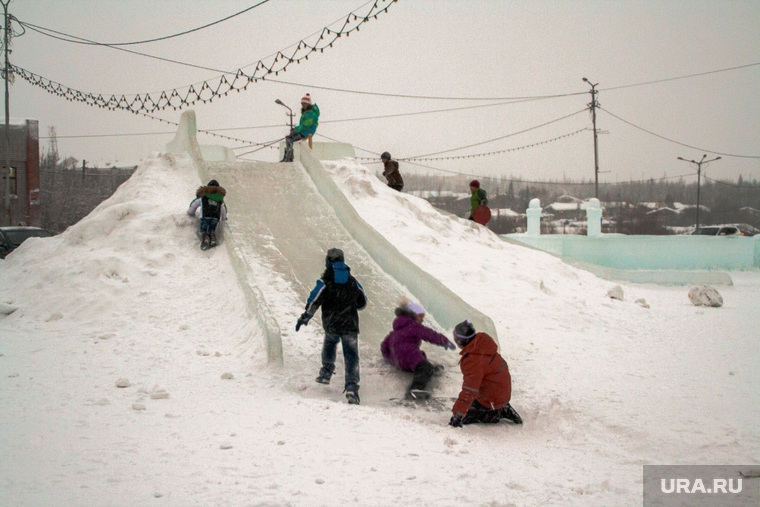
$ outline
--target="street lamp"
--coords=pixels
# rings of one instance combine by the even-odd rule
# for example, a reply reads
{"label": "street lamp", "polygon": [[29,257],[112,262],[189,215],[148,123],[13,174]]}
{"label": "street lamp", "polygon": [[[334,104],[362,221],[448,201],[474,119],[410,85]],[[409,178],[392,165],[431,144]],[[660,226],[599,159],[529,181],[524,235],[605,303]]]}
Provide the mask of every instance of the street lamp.
{"label": "street lamp", "polygon": [[289,113],[287,113],[290,119],[290,125],[291,131],[293,128],[293,120],[294,114],[291,108],[285,104],[279,99],[275,99],[275,103],[284,107],[288,109]]}
{"label": "street lamp", "polygon": [[697,201],[696,224],[695,231],[699,229],[699,222],[700,200],[701,174],[701,166],[706,163],[722,159],[720,156],[713,159],[705,160],[707,155],[705,153],[699,162],[692,160],[688,160],[681,157],[677,157],[678,160],[685,161],[696,165],[698,174]]}
{"label": "street lamp", "polygon": [[596,100],[596,94],[598,93],[595,88],[599,83],[592,84],[587,78],[583,77],[582,80],[591,86],[592,101],[589,105],[592,113],[592,120],[594,135],[594,152],[595,174],[595,196],[598,200],[598,176],[599,172],[598,155],[598,143],[596,123],[596,108],[599,104]]}

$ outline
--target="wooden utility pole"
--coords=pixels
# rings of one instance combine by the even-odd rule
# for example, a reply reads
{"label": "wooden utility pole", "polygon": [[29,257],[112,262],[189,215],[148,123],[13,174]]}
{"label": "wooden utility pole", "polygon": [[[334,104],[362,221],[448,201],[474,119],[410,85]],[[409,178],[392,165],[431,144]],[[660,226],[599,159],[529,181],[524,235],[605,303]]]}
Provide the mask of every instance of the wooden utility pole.
{"label": "wooden utility pole", "polygon": [[9,137],[10,133],[9,121],[10,117],[9,102],[9,82],[10,76],[9,47],[11,38],[10,31],[10,19],[8,13],[8,6],[11,0],[1,0],[4,12],[3,38],[4,54],[4,61],[3,76],[5,84],[5,133],[4,138],[5,160],[5,169],[4,167],[5,181],[4,202],[8,219],[8,225],[12,225],[11,207],[10,198],[10,177],[11,173],[10,160],[10,141]]}
{"label": "wooden utility pole", "polygon": [[678,160],[685,161],[696,165],[697,169],[698,176],[697,197],[696,225],[695,231],[699,229],[700,221],[699,222],[700,202],[701,174],[701,167],[703,164],[722,159],[720,156],[709,160],[705,160],[707,155],[705,153],[699,162],[692,160],[687,160],[681,157],[677,157]]}
{"label": "wooden utility pole", "polygon": [[599,195],[598,188],[598,176],[599,172],[598,155],[598,138],[597,136],[598,132],[596,126],[596,107],[598,107],[598,103],[596,99],[597,92],[595,88],[599,83],[593,84],[584,76],[583,81],[588,83],[591,87],[591,92],[592,99],[589,105],[591,110],[592,117],[594,148],[595,181],[595,196],[598,200]]}

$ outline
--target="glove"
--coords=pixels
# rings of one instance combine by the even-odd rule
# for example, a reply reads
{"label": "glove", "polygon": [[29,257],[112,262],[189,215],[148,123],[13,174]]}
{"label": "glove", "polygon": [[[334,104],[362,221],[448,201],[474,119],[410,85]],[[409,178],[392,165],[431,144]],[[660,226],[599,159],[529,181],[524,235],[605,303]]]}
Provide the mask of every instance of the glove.
{"label": "glove", "polygon": [[445,349],[448,350],[454,350],[457,348],[455,344],[449,340],[444,346]]}
{"label": "glove", "polygon": [[296,325],[295,330],[297,333],[302,325],[307,325],[311,317],[308,313],[304,312],[299,318]]}
{"label": "glove", "polygon": [[459,414],[453,414],[448,424],[453,427],[461,428],[462,426],[462,422],[463,416]]}

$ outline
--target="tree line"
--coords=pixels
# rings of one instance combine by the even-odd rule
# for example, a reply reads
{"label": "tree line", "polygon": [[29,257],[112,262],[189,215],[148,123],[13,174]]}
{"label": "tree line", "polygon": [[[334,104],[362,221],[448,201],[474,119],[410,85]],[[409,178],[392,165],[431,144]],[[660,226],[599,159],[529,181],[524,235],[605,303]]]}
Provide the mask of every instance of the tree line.
{"label": "tree line", "polygon": [[49,132],[51,140],[48,147],[40,156],[40,227],[56,234],[62,232],[68,227],[76,223],[87,215],[100,203],[111,196],[122,183],[129,179],[137,166],[96,168],[87,166],[86,162],[70,156],[62,159],[58,152],[55,128],[51,127]]}
{"label": "tree line", "polygon": [[[680,178],[676,180],[650,178],[649,180],[600,184],[599,197],[604,210],[604,231],[628,234],[673,234],[681,228],[693,227],[696,221],[697,183]],[[700,188],[700,225],[731,223],[741,223],[760,229],[760,180],[748,181],[740,177],[736,183],[703,178]],[[489,206],[493,209],[510,210],[523,215],[531,199],[538,198],[544,208],[551,204],[572,198],[587,200],[595,195],[594,181],[562,181],[528,182],[506,177],[496,178],[479,178],[482,187],[488,192]],[[460,216],[466,216],[469,211],[469,177],[409,173],[404,175],[406,192],[426,191],[425,198],[437,207]],[[488,226],[497,233],[523,232],[525,219],[504,213],[495,216]],[[557,232],[558,224],[551,224],[551,217],[547,217],[546,232]],[[578,212],[577,220],[585,220],[585,213]]]}
{"label": "tree line", "polygon": [[[599,197],[604,209],[603,231],[629,234],[672,234],[680,228],[693,227],[696,221],[697,181],[658,179],[600,184]],[[80,220],[104,200],[111,196],[119,186],[131,176],[136,167],[87,167],[86,162],[72,157],[61,158],[58,151],[55,127],[49,127],[49,146],[40,157],[41,226],[57,234]],[[570,197],[585,200],[595,195],[594,181],[561,181],[529,182],[507,177],[483,177],[478,179],[488,194],[490,208],[502,211],[489,222],[488,227],[498,234],[523,232],[526,224],[524,214],[531,200],[538,197],[543,207]],[[760,180],[747,181],[740,177],[735,183],[705,178],[700,187],[700,224],[739,223],[760,229]],[[425,198],[436,207],[459,216],[469,215],[469,176],[458,175],[452,176],[406,173],[404,192],[426,191]],[[575,215],[548,217],[542,221],[542,233],[584,232],[585,225],[574,226],[572,222],[582,223],[586,213],[579,210]],[[678,212],[653,213],[653,205],[662,209],[670,209]],[[691,207],[676,211],[676,202]],[[505,210],[512,210],[517,216]]]}

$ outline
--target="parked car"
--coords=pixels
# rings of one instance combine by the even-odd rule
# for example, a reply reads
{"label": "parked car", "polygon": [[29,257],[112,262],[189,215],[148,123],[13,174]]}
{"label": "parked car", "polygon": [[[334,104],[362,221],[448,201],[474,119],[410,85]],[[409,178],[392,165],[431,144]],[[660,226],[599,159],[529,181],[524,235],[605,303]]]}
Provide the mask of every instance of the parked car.
{"label": "parked car", "polygon": [[713,226],[707,226],[701,227],[693,232],[694,235],[721,236],[741,236],[745,235],[738,226],[731,225],[717,225]]}
{"label": "parked car", "polygon": [[744,223],[740,223],[738,224],[732,224],[739,228],[743,236],[752,237],[760,234],[760,230],[754,226]]}
{"label": "parked car", "polygon": [[37,227],[19,226],[10,226],[8,227],[0,227],[0,259],[4,259],[8,254],[17,248],[27,239],[31,237],[49,237],[54,235],[48,231]]}

